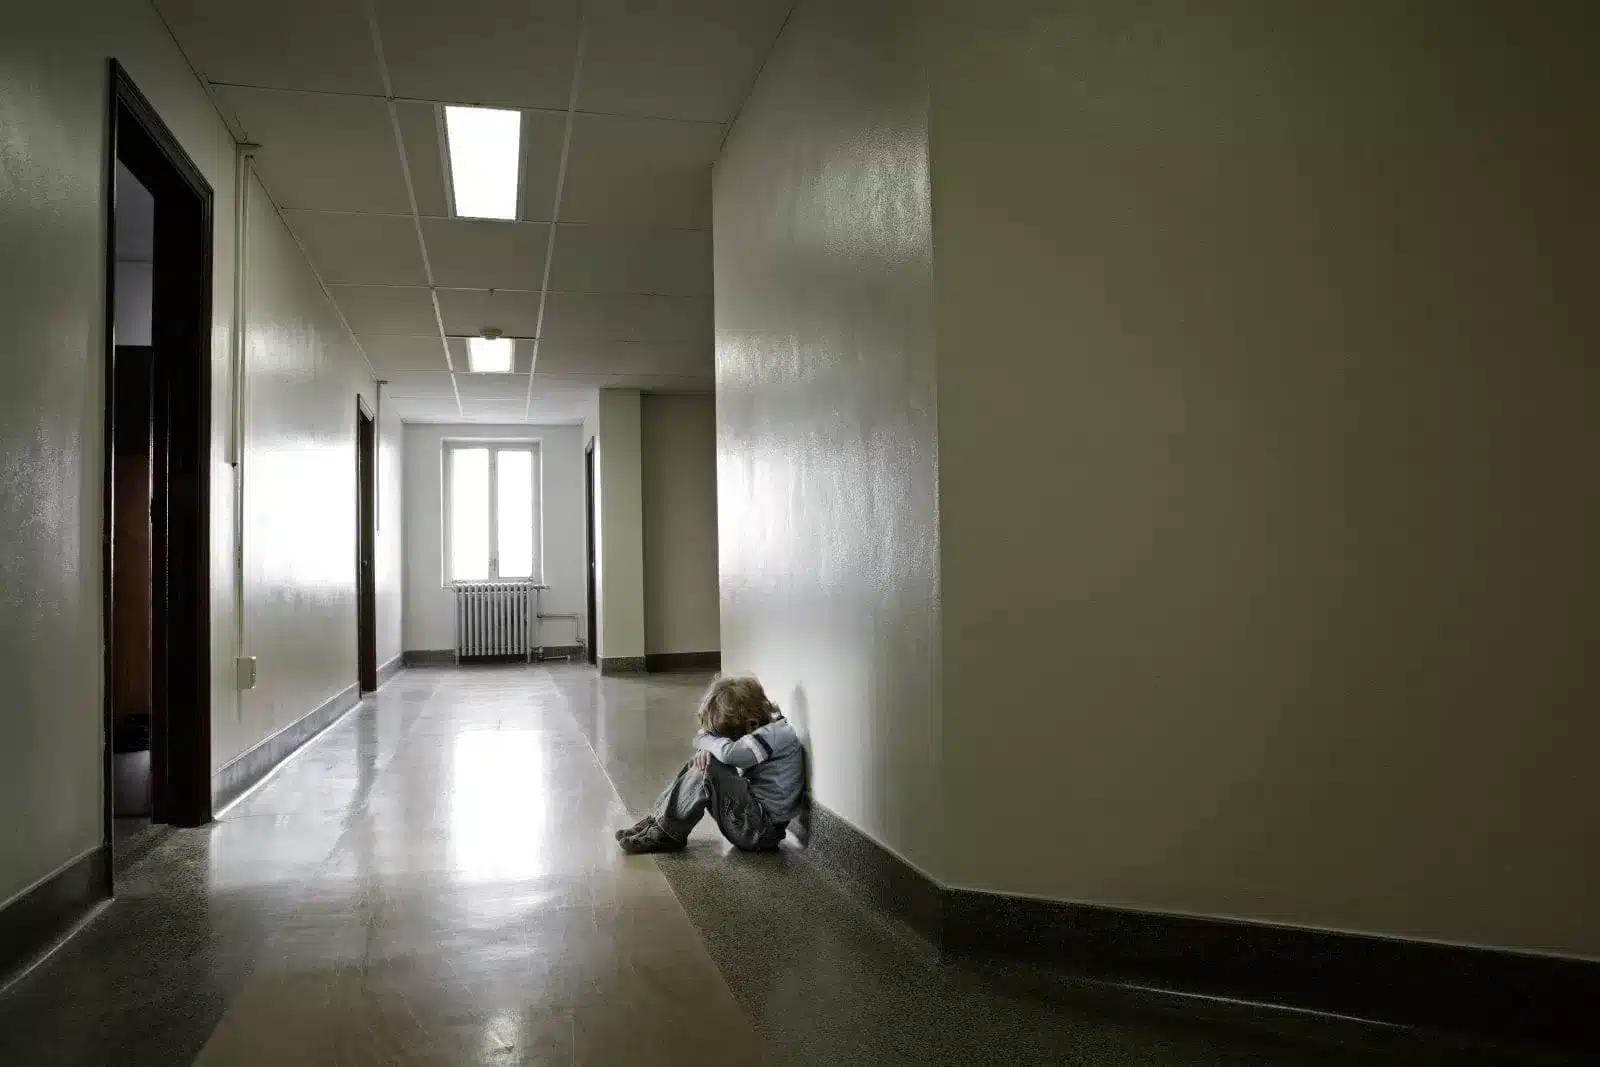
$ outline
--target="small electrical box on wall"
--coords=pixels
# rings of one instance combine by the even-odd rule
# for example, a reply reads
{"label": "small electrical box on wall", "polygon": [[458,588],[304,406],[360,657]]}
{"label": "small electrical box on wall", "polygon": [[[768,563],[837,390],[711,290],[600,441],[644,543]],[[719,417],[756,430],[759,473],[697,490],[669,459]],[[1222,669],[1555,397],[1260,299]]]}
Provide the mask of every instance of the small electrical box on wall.
{"label": "small electrical box on wall", "polygon": [[257,683],[257,657],[240,657],[235,660],[236,672],[236,685],[239,690],[245,691],[254,689]]}

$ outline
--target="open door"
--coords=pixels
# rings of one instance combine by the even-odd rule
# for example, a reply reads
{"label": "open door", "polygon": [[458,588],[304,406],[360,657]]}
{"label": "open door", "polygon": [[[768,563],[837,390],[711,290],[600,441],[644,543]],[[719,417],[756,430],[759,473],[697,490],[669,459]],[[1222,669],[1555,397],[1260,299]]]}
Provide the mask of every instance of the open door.
{"label": "open door", "polygon": [[[116,750],[147,745],[149,809],[152,821],[194,827],[211,819],[210,740],[210,574],[212,190],[123,68],[112,60],[109,70],[110,146],[105,173],[106,250],[104,459],[103,614],[105,690],[105,839],[115,850]],[[147,271],[131,272],[117,254],[119,176],[125,194],[135,188],[148,203],[123,202],[122,211],[148,214]],[[148,729],[142,741],[117,726],[118,712],[136,715],[148,700]],[[138,330],[117,318],[136,300],[143,316]]]}
{"label": "open door", "polygon": [[357,397],[356,425],[357,461],[357,524],[358,680],[360,692],[371,692],[377,690],[376,619],[375,594],[376,488],[376,422],[361,398]]}
{"label": "open door", "polygon": [[[150,262],[134,258],[147,249],[149,211],[126,213],[127,223],[118,231],[118,270],[124,275],[117,332],[142,343],[115,346],[113,406],[111,620],[112,669],[108,682],[112,703],[114,845],[130,844],[149,827],[152,813],[151,739],[153,720],[152,600],[154,592],[152,382],[148,287],[141,284]],[[142,190],[126,172],[118,175],[119,197],[136,201]]]}

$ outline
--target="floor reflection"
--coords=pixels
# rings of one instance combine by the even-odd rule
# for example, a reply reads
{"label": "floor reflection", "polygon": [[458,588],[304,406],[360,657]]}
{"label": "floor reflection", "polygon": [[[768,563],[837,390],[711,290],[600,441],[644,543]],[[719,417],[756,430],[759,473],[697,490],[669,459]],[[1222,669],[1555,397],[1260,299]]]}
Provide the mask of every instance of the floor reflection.
{"label": "floor reflection", "polygon": [[534,878],[549,872],[553,842],[550,833],[548,793],[554,785],[544,774],[544,749],[535,730],[466,731],[453,737],[449,793],[450,815],[449,830],[454,859],[453,873],[459,882],[475,882]]}

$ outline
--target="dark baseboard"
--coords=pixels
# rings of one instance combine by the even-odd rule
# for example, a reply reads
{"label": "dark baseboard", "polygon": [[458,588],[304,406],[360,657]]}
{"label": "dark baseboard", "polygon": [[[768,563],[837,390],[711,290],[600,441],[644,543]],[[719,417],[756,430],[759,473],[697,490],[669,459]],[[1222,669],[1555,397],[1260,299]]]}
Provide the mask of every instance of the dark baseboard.
{"label": "dark baseboard", "polygon": [[377,683],[380,688],[395,677],[404,667],[403,655],[397,655],[377,669]]}
{"label": "dark baseboard", "polygon": [[720,651],[659,653],[645,655],[646,670],[653,673],[681,670],[719,670],[721,665]]}
{"label": "dark baseboard", "polygon": [[624,657],[600,658],[599,669],[602,675],[637,674],[644,673],[647,669],[646,657]]}
{"label": "dark baseboard", "polygon": [[809,825],[796,834],[804,840],[806,852],[834,878],[877,909],[902,922],[937,948],[941,940],[943,904],[941,885],[825,806],[812,801],[807,819]]}
{"label": "dark baseboard", "polygon": [[103,844],[69,864],[0,908],[0,989],[4,987],[48,952],[86,916],[110,896],[112,850]]}
{"label": "dark baseboard", "polygon": [[1600,1051],[1600,963],[1393,938],[1010,897],[974,891],[945,889],[942,949],[951,955],[1003,955],[1063,967],[1075,978],[1318,1012],[1487,1039]]}
{"label": "dark baseboard", "polygon": [[1222,999],[1271,1009],[1284,1008],[1494,1042],[1600,1055],[1600,962],[1232,920],[1193,917],[1014,897],[941,886],[826,807],[813,803],[807,855],[867,902],[922,935],[947,960],[1019,960],[1042,966],[1066,980],[1114,989]]}
{"label": "dark baseboard", "polygon": [[285,759],[359,703],[360,695],[357,686],[352,685],[289,726],[263,740],[229,762],[214,775],[212,781],[213,811],[217,813],[255,786]]}
{"label": "dark baseboard", "polygon": [[456,656],[454,651],[450,649],[440,650],[407,650],[402,653],[403,664],[407,667],[419,667],[443,665],[454,665],[456,661]]}

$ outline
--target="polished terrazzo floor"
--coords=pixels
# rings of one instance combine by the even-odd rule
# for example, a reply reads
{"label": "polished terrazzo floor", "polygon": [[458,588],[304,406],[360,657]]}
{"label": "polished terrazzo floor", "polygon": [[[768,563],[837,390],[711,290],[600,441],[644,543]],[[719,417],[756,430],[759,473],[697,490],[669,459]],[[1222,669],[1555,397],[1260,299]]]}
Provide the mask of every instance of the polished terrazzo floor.
{"label": "polished terrazzo floor", "polygon": [[735,1064],[1310,1064],[1466,1062],[1460,1050],[1355,1043],[1254,1017],[1201,1020],[1067,991],[1030,975],[979,973],[937,963],[911,935],[861,906],[796,849],[755,857],[730,851],[707,823],[679,856],[624,858],[609,833],[645,805],[684,756],[702,675],[601,678],[584,667],[408,670],[351,713],[209,828],[165,833],[119,874],[119,897],[86,930],[0,999],[0,1064],[212,1065]]}

